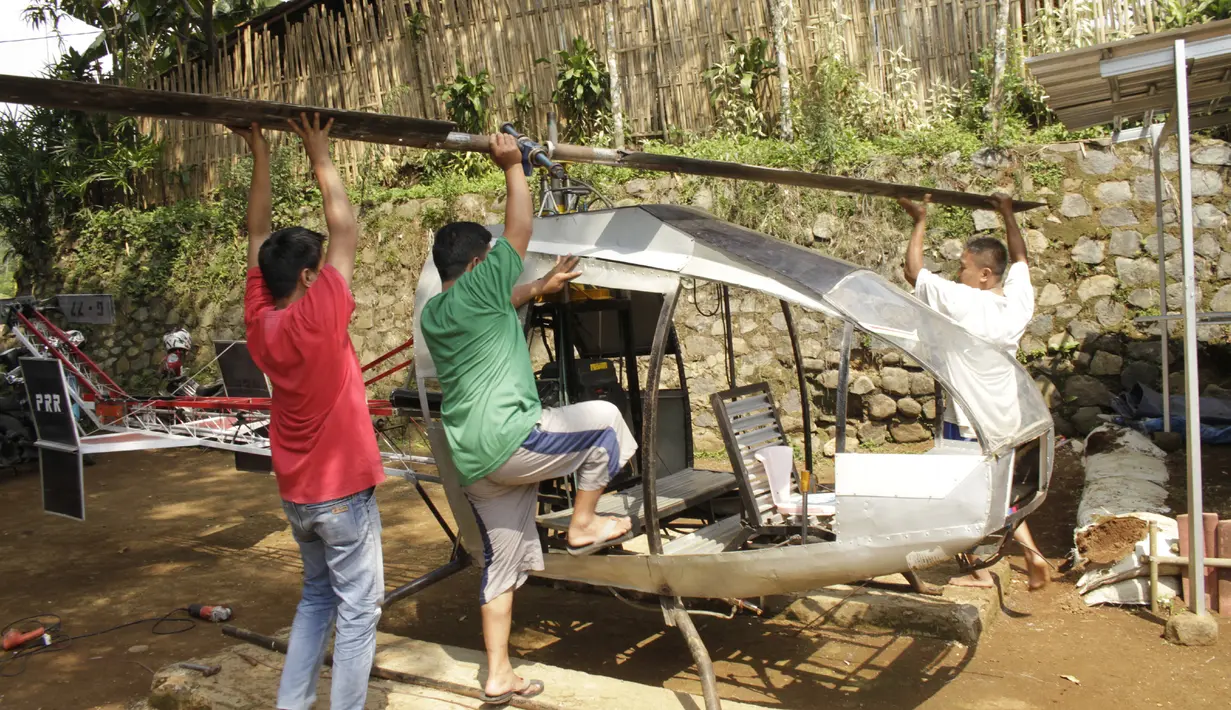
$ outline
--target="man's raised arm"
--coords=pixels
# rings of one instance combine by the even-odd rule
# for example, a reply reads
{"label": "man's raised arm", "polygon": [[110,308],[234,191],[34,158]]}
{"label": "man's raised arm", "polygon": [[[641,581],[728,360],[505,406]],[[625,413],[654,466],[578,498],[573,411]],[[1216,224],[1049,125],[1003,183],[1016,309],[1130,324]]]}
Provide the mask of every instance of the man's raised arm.
{"label": "man's raised arm", "polygon": [[1005,224],[1006,230],[1006,240],[1010,264],[1028,262],[1027,247],[1014,214],[1012,197],[1003,193],[997,193],[991,197],[993,206],[1000,214]]}
{"label": "man's raised arm", "polygon": [[914,226],[905,256],[904,275],[907,282],[913,287],[916,283],[917,276],[923,267],[924,259],[924,239],[926,231],[926,215],[927,205],[930,201],[930,195],[925,195],[923,204],[917,204],[905,198],[898,198],[898,202],[903,208],[914,220]]}
{"label": "man's raised arm", "polygon": [[251,180],[247,213],[247,227],[249,243],[247,253],[247,268],[258,267],[258,256],[260,248],[272,231],[272,206],[269,157],[269,148],[258,123],[254,123],[247,129],[232,128],[231,130],[243,138],[253,153],[253,172]]}
{"label": "man's raised arm", "polygon": [[289,121],[293,129],[301,138],[320,187],[328,233],[326,263],[334,267],[349,286],[353,273],[359,235],[358,225],[346,191],[339,174],[329,155],[329,131],[334,120],[330,118],[322,129],[320,115],[316,112],[310,124],[306,115],[301,113],[301,122]]}
{"label": "man's raised arm", "polygon": [[506,134],[492,134],[489,138],[490,148],[493,160],[505,173],[507,192],[504,237],[524,260],[532,232],[533,206],[528,184],[522,166],[521,150],[513,137]]}

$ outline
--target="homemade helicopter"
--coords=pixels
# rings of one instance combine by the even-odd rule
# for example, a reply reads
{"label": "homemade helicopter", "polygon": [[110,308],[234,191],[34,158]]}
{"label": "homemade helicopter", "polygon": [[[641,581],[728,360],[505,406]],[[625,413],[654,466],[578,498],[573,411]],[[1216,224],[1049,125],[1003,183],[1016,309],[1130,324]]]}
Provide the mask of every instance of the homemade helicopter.
{"label": "homemade helicopter", "polygon": [[[1053,435],[1050,413],[1027,372],[1012,357],[920,303],[871,271],[716,219],[697,209],[666,205],[584,210],[594,191],[569,181],[561,162],[589,162],[889,196],[923,197],[945,204],[984,209],[987,196],[720,162],[554,144],[543,146],[519,136],[527,161],[549,172],[522,280],[540,278],[560,254],[578,255],[584,275],[561,299],[528,305],[523,312],[528,339],[552,330],[553,356],[539,371],[540,394],[547,404],[605,397],[621,408],[639,439],[639,454],[603,498],[599,510],[631,516],[638,538],[587,558],[549,553],[542,577],[658,596],[666,622],[682,629],[700,672],[708,709],[720,707],[712,666],[683,598],[741,599],[803,591],[830,584],[925,568],[964,552],[992,563],[1021,520],[1043,502],[1050,479]],[[242,402],[199,397],[141,401],[126,395],[70,344],[51,360],[25,360],[22,367],[47,363],[47,386],[29,376],[45,466],[72,466],[59,453],[76,453],[90,446],[140,448],[198,444],[250,454],[269,399]],[[239,125],[259,121],[272,129],[304,110],[334,118],[334,137],[448,150],[486,151],[486,138],[460,133],[444,122],[261,102],[0,76],[0,101]],[[905,354],[937,383],[938,423],[944,403],[961,405],[976,431],[978,442],[937,441],[926,454],[845,453],[851,353],[856,333]],[[715,284],[722,295],[729,388],[710,397],[733,471],[697,469],[691,446],[691,416],[682,345],[675,331],[674,315],[687,284]],[[804,465],[799,471],[768,384],[738,382],[729,297],[731,287],[777,299],[785,319],[803,406]],[[420,338],[414,338],[412,387],[397,390],[372,410],[416,412],[424,423],[458,535],[438,518],[455,547],[449,564],[387,595],[386,602],[411,594],[461,569],[482,550],[476,521],[460,487],[438,416],[439,396],[429,389],[435,368]],[[804,357],[793,317],[796,308],[828,322],[841,332],[837,371],[835,484],[832,491],[817,491],[800,472],[813,470],[812,429]],[[67,443],[56,440],[39,394],[63,395],[65,369],[80,377],[97,410],[112,411],[97,423],[111,433]],[[557,552],[571,512],[571,486],[566,482],[541,489],[539,523],[546,548]],[[58,334],[37,309],[13,308],[23,342]],[[420,273],[416,310],[441,288],[430,259]],[[666,356],[674,358],[678,388],[663,388]],[[408,481],[429,478],[407,469]]]}

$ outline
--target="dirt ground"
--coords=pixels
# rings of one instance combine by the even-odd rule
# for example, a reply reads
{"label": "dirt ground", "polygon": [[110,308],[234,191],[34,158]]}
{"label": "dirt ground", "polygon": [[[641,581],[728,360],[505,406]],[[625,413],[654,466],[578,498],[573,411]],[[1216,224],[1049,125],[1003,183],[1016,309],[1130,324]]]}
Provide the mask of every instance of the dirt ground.
{"label": "dirt ground", "polygon": [[[1001,618],[977,647],[900,636],[800,627],[780,619],[698,619],[698,627],[712,654],[724,697],[786,708],[933,708],[1023,710],[1038,708],[1083,708],[1113,698],[1119,709],[1224,707],[1231,694],[1231,625],[1223,622],[1223,640],[1213,648],[1179,648],[1162,641],[1162,622],[1141,611],[1085,608],[1066,580],[1039,594],[1027,594],[1019,572],[1004,600]],[[280,510],[273,478],[234,471],[230,457],[212,452],[166,451],[108,456],[87,470],[87,522],[79,523],[42,514],[37,473],[0,474],[0,625],[35,613],[59,613],[67,633],[82,634],[198,602],[225,602],[235,607],[235,624],[267,634],[289,625],[299,592],[299,560]],[[521,655],[532,660],[680,690],[699,690],[690,657],[678,632],[664,628],[660,615],[631,608],[609,597],[531,586],[518,595],[514,642]],[[0,708],[13,709],[122,708],[147,694],[152,671],[163,665],[216,651],[234,643],[204,622],[185,634],[154,635],[147,624],[76,642],[68,649],[0,667],[0,686]],[[385,611],[383,631],[431,641],[481,649],[476,595],[477,575],[469,570]],[[387,580],[391,587],[426,572],[447,559],[449,544],[408,484],[392,478],[380,488]],[[1074,456],[1059,454],[1051,499],[1031,521],[1038,545],[1058,565],[1069,549],[1081,471]],[[1228,451],[1216,450],[1206,458],[1210,509],[1225,509],[1215,494],[1227,489]],[[435,499],[443,506],[443,491],[429,485]]]}

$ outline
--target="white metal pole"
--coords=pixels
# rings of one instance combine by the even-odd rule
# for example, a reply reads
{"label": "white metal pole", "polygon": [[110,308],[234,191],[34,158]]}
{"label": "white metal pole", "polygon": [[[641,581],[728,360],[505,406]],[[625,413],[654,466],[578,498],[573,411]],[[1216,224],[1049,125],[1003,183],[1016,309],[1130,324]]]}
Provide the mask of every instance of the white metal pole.
{"label": "white metal pole", "polygon": [[[1163,134],[1161,129],[1151,142],[1153,160],[1158,256],[1158,263],[1160,294],[1160,315],[1166,316],[1169,311],[1167,289],[1167,280],[1165,264],[1165,223],[1163,209],[1163,184],[1161,168],[1161,152],[1163,141]],[[1171,433],[1170,380],[1170,361],[1169,346],[1171,321],[1164,318],[1160,324],[1161,373],[1162,377],[1161,385],[1162,399],[1163,431]]]}
{"label": "white metal pole", "polygon": [[1188,90],[1184,39],[1175,40],[1174,67],[1176,83],[1176,113],[1180,185],[1179,208],[1181,228],[1185,325],[1184,336],[1184,360],[1188,490],[1189,548],[1190,610],[1199,615],[1206,614],[1205,585],[1203,508],[1197,344],[1196,286],[1194,260]]}

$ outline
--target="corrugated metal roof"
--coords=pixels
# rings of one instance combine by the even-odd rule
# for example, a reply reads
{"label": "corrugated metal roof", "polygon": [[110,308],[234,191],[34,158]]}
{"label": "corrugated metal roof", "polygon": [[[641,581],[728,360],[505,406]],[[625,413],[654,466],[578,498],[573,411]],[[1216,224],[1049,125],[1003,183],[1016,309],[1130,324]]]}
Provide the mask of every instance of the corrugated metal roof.
{"label": "corrugated metal roof", "polygon": [[[1197,43],[1231,37],[1231,20],[1225,20],[1026,59],[1027,67],[1048,94],[1048,104],[1067,128],[1073,130],[1110,123],[1118,128],[1120,121],[1141,119],[1148,114],[1170,112],[1176,91],[1173,64],[1105,78],[1102,68],[1104,60],[1140,57],[1149,53],[1172,50],[1176,39],[1184,39],[1188,48],[1200,47]],[[1193,129],[1231,122],[1231,54],[1206,58],[1189,59],[1189,105]]]}

